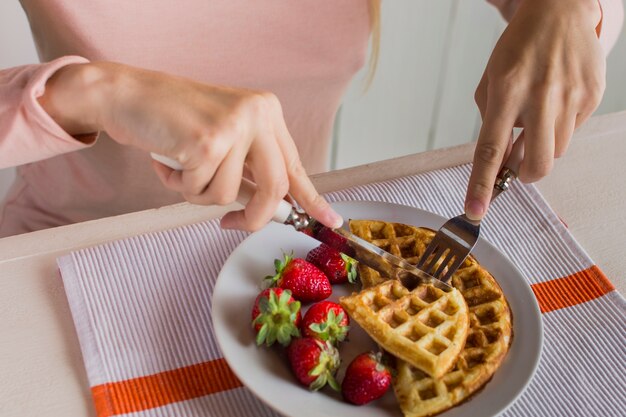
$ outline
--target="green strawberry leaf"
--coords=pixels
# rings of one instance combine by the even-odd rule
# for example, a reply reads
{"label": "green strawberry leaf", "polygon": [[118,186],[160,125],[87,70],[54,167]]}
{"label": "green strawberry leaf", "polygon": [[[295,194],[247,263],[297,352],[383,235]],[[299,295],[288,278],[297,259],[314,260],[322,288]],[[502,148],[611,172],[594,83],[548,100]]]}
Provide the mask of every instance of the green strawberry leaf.
{"label": "green strawberry leaf", "polygon": [[349,282],[353,284],[356,282],[357,276],[357,261],[354,259],[348,256],[343,253],[340,253],[341,257],[344,261],[346,264],[347,277]]}
{"label": "green strawberry leaf", "polygon": [[274,261],[275,275],[268,275],[264,277],[265,283],[269,282],[269,286],[272,287],[277,286],[278,283],[286,266],[290,263],[293,258],[293,252],[289,254],[283,253],[283,259],[275,259]]}
{"label": "green strawberry leaf", "polygon": [[329,341],[333,344],[345,340],[346,337],[349,331],[349,326],[342,325],[342,321],[344,320],[345,314],[342,312],[337,315],[334,310],[329,310],[326,320],[321,323],[313,323],[308,326],[315,333],[317,338],[324,341]]}
{"label": "green strawberry leaf", "polygon": [[277,340],[282,346],[287,346],[291,341],[292,337],[299,337],[300,333],[296,323],[301,306],[300,301],[295,301],[291,302],[291,292],[284,290],[279,297],[273,289],[267,297],[261,298],[258,303],[259,310],[259,314],[252,322],[253,326],[261,325],[256,337],[257,345],[264,344],[271,347]]}
{"label": "green strawberry leaf", "polygon": [[313,323],[309,325],[309,328],[315,333],[317,338],[321,340],[325,341],[329,340],[330,337],[329,330],[327,323]]}
{"label": "green strawberry leaf", "polygon": [[330,387],[334,390],[338,392],[342,389],[341,388],[339,384],[333,375],[329,375],[327,379],[328,379],[327,382]]}
{"label": "green strawberry leaf", "polygon": [[339,385],[335,379],[334,375],[340,364],[339,351],[328,342],[318,342],[318,346],[322,349],[318,358],[318,364],[309,373],[310,376],[318,376],[309,386],[309,389],[316,391],[328,384],[335,390],[340,390]]}
{"label": "green strawberry leaf", "polygon": [[257,346],[258,346],[262,345],[265,341],[267,336],[269,327],[268,323],[264,323],[259,330],[259,331],[256,336],[256,342]]}

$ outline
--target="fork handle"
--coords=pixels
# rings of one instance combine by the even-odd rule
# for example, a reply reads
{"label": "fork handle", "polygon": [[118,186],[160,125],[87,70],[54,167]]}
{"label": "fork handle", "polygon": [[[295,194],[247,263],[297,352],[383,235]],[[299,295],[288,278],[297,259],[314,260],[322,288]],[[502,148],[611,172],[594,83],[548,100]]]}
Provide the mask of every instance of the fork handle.
{"label": "fork handle", "polygon": [[499,172],[495,182],[491,200],[492,202],[503,192],[507,190],[512,182],[516,179],[519,168],[524,156],[524,136],[522,133],[513,144],[511,151],[503,167]]}

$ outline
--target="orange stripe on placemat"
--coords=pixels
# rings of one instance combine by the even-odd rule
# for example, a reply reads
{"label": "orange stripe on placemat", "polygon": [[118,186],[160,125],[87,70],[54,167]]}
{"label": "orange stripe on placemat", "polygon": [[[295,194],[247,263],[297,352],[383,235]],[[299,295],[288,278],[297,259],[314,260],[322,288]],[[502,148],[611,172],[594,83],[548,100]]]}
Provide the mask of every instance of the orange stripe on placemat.
{"label": "orange stripe on placemat", "polygon": [[536,284],[531,286],[538,301],[542,314],[548,312],[586,302],[599,297],[615,289],[613,285],[606,277],[598,267],[594,265],[586,270],[564,277]]}
{"label": "orange stripe on placemat", "polygon": [[224,359],[220,358],[212,361],[147,376],[118,382],[104,384],[92,387],[92,392],[98,417],[111,417],[117,415],[141,411],[170,404],[240,387],[243,385],[234,374]]}

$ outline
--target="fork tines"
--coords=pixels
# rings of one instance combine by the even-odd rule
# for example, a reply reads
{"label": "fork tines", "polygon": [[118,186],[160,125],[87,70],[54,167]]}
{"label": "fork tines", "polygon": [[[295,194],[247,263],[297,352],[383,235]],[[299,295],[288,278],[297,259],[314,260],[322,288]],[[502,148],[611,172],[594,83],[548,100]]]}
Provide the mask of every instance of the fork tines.
{"label": "fork tines", "polygon": [[479,235],[480,226],[469,223],[462,215],[451,219],[444,224],[436,234],[417,263],[417,267],[427,273],[445,282],[449,282],[452,276],[461,265],[473,248]]}

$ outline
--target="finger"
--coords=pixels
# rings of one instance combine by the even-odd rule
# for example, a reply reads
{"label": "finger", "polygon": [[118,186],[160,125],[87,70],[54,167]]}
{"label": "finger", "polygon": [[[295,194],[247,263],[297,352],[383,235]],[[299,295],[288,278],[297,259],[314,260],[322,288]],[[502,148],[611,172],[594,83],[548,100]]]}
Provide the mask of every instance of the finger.
{"label": "finger", "polygon": [[521,181],[527,183],[536,181],[542,178],[548,174],[552,168],[554,159],[555,149],[555,118],[550,111],[545,110],[541,111],[534,111],[527,116],[524,120],[525,144],[524,158],[520,165],[518,176]]}
{"label": "finger", "polygon": [[198,166],[194,168],[185,168],[182,170],[174,170],[159,162],[153,160],[153,167],[159,178],[166,188],[188,196],[201,194],[205,191],[221,161],[216,153],[211,156],[194,163]]}
{"label": "finger", "polygon": [[[584,80],[584,84],[586,87],[583,93],[579,95],[578,99],[576,100],[575,107],[577,113],[575,129],[591,117],[601,102],[606,85],[606,81],[603,75],[601,78],[593,77]],[[603,69],[601,73],[604,74],[605,70]]]}
{"label": "finger", "polygon": [[488,106],[481,129],[474,154],[472,171],[469,181],[465,204],[466,215],[471,219],[480,220],[486,213],[493,190],[494,182],[510,143],[512,130],[516,119],[516,112],[500,104],[500,100],[493,100]]}
{"label": "finger", "polygon": [[173,170],[162,180],[168,189],[181,193],[187,200],[191,196],[196,196],[200,195],[204,192],[211,180],[214,173],[215,167],[208,164],[207,165],[192,169],[186,169],[181,171]]}
{"label": "finger", "polygon": [[328,227],[335,228],[341,227],[343,223],[343,219],[317,191],[307,174],[302,164],[295,144],[282,118],[282,112],[281,117],[277,122],[277,133],[278,143],[285,158],[286,168],[290,186],[289,190],[291,195],[297,202],[309,215]]}
{"label": "finger", "polygon": [[576,125],[576,112],[571,112],[568,114],[562,114],[556,119],[555,136],[555,144],[554,157],[558,158],[564,155],[568,147]]}
{"label": "finger", "polygon": [[[513,147],[514,139],[514,132],[511,132],[503,158],[499,168],[498,171],[499,172],[501,168],[505,165],[511,153]],[[523,136],[523,130],[519,135],[517,139],[518,140],[522,138]]]}
{"label": "finger", "polygon": [[233,147],[232,145],[238,138],[233,138],[225,134],[222,134],[210,139],[206,139],[206,143],[196,145],[195,157],[190,162],[190,167],[184,170],[181,179],[182,181],[183,193],[187,195],[199,195],[204,193],[215,174],[222,163]]}
{"label": "finger", "polygon": [[243,177],[252,181],[253,183],[254,181],[254,176],[252,172],[246,163],[244,161],[243,176]]}
{"label": "finger", "polygon": [[153,160],[152,165],[159,179],[165,187],[171,190],[178,192],[182,192],[183,189],[181,175],[182,177],[182,171],[178,171],[171,168],[157,161]]}
{"label": "finger", "polygon": [[480,113],[482,119],[484,119],[484,114],[486,109],[487,101],[487,92],[488,80],[486,70],[485,70],[477,87],[474,96],[475,103],[476,103]]}
{"label": "finger", "polygon": [[209,205],[213,204],[222,205],[226,205],[232,203],[236,200],[238,191],[242,180],[244,163],[246,155],[246,149],[242,147],[234,147],[231,151],[220,165],[205,191],[198,195],[184,195],[185,199],[190,202],[196,204]]}
{"label": "finger", "polygon": [[575,129],[577,128],[586,122],[593,114],[593,112],[585,111],[579,111],[576,116]]}
{"label": "finger", "polygon": [[277,208],[279,202],[288,192],[289,184],[284,163],[280,152],[280,148],[273,137],[265,136],[257,140],[255,140],[248,155],[248,163],[257,184],[257,189],[243,211],[229,213],[222,218],[221,224],[223,228],[231,228],[243,230],[254,231],[259,229],[269,222]]}

